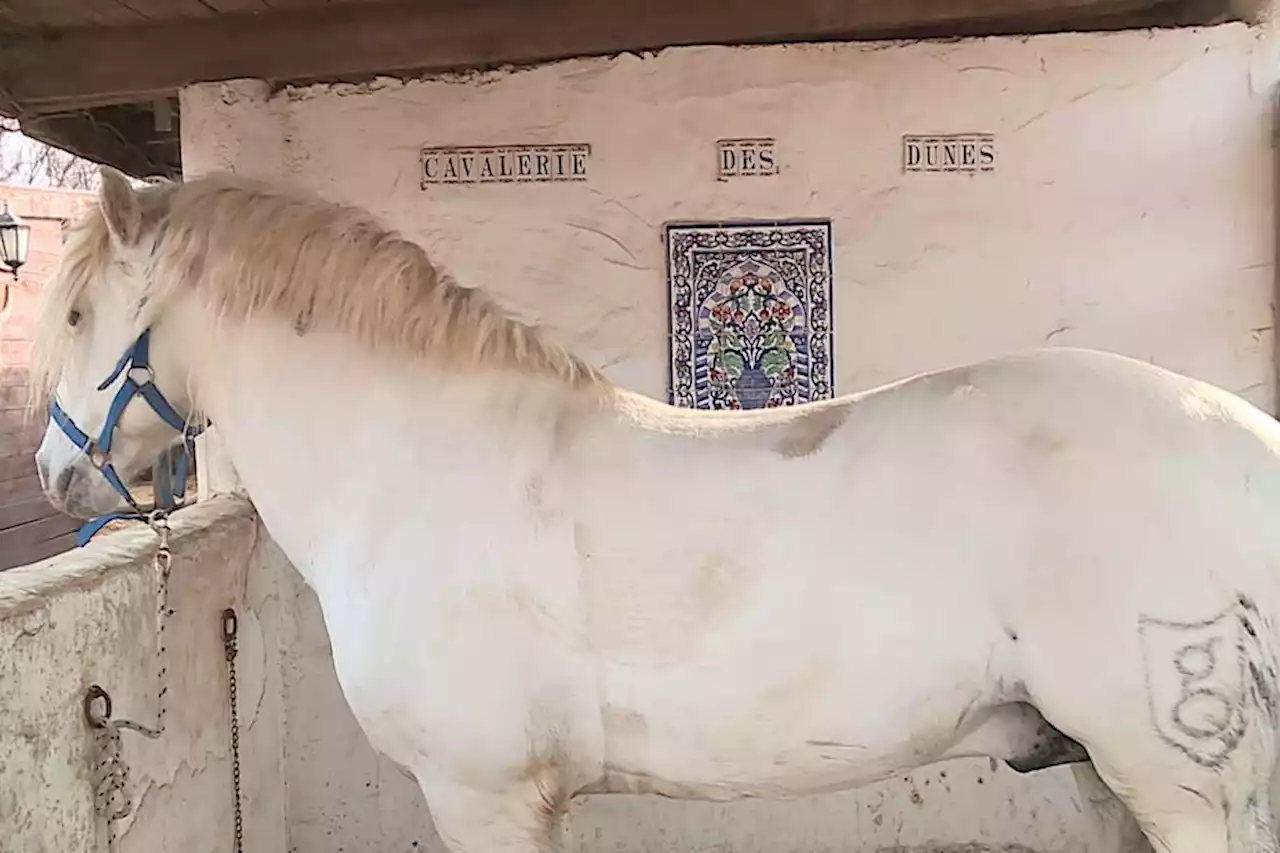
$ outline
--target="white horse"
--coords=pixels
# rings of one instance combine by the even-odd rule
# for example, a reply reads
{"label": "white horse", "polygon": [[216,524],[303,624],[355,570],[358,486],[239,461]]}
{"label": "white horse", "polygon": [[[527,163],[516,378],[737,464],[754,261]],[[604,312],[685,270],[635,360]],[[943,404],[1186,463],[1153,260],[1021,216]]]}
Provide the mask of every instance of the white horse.
{"label": "white horse", "polygon": [[[646,791],[679,798],[783,797],[850,788],[951,756],[990,755],[1024,771],[1088,759],[1161,851],[1228,853],[1276,849],[1267,791],[1279,732],[1276,617],[1280,612],[1280,425],[1250,404],[1209,385],[1122,357],[1066,348],[1019,354],[919,376],[830,402],[731,414],[680,410],[624,390],[437,270],[422,249],[349,208],[224,176],[135,189],[107,170],[100,204],[68,238],[62,268],[47,290],[36,342],[39,384],[89,436],[107,422],[112,366],[149,329],[154,384],[179,413],[211,418],[268,530],[320,598],[344,695],[372,744],[417,778],[440,834],[453,851],[536,853],[549,847],[554,818],[575,794]],[[84,518],[117,508],[121,500],[83,450],[52,422],[36,457],[52,503]],[[141,402],[118,417],[109,461],[125,481],[138,474],[177,433]]]}

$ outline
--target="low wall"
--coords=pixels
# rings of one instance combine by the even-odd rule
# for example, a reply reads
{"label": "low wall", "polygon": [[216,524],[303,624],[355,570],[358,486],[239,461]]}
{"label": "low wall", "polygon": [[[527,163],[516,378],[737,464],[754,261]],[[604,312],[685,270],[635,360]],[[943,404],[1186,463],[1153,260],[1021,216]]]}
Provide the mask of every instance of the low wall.
{"label": "low wall", "polygon": [[[230,853],[233,827],[226,670],[219,613],[230,606],[240,614],[237,663],[246,849],[254,853],[445,852],[415,782],[371,749],[340,694],[319,603],[242,500],[220,496],[175,515],[170,596],[167,731],[155,742],[127,730],[121,736],[137,811],[117,826],[121,853]],[[156,714],[155,606],[152,567],[156,536],[140,527],[105,536],[87,548],[0,574],[0,845],[2,853],[77,853],[104,850],[104,830],[94,816],[91,770],[93,739],[81,713],[87,687],[99,683],[113,695],[115,717],[152,725]],[[1037,853],[1109,853],[1141,847],[1132,826],[1105,798],[1093,809],[1066,767],[1024,777],[984,759],[950,761],[858,791],[785,802],[695,803],[634,796],[599,796],[576,801],[559,829],[562,853],[657,853],[801,851],[952,851],[1031,850]]]}
{"label": "low wall", "polygon": [[[157,714],[156,604],[152,565],[157,536],[142,527],[110,534],[82,549],[39,563],[0,573],[0,849],[7,853],[88,853],[106,849],[104,825],[95,819],[91,772],[95,741],[81,711],[88,687],[99,684],[112,696],[115,717],[155,726]],[[227,676],[219,613],[227,606],[245,614],[240,624],[238,665],[246,834],[255,852],[274,853],[285,850],[281,760],[279,667],[266,665],[280,644],[260,626],[276,624],[274,591],[261,585],[273,575],[251,569],[258,529],[252,507],[236,498],[219,498],[179,513],[173,520],[173,558],[169,597],[172,614],[166,624],[167,730],[155,741],[128,730],[121,733],[122,757],[129,767],[135,813],[117,825],[120,853],[221,853],[232,850],[233,827]]]}

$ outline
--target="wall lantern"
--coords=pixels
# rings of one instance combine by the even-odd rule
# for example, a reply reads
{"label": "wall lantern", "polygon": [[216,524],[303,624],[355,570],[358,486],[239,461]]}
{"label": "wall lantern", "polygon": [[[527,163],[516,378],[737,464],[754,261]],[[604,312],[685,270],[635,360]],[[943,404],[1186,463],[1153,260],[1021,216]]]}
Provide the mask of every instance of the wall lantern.
{"label": "wall lantern", "polygon": [[10,211],[6,201],[0,213],[0,263],[9,268],[15,280],[17,279],[17,269],[27,262],[30,238],[30,226]]}

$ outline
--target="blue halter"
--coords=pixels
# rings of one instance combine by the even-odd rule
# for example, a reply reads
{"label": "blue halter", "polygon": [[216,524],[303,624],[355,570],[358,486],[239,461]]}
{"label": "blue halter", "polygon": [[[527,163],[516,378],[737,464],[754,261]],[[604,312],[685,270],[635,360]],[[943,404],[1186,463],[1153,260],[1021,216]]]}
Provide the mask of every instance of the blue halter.
{"label": "blue halter", "polygon": [[149,362],[150,329],[144,330],[122,356],[109,377],[97,387],[99,391],[106,390],[123,372],[126,377],[115,395],[97,440],[93,439],[78,427],[55,399],[50,404],[51,418],[102,474],[115,491],[125,499],[133,511],[118,511],[90,520],[77,532],[77,545],[82,547],[109,522],[122,519],[148,520],[151,514],[141,508],[113,466],[110,455],[114,433],[127,406],[137,396],[141,396],[167,424],[183,435],[182,452],[172,470],[172,494],[157,493],[159,508],[166,512],[173,510],[185,495],[187,474],[194,451],[193,439],[203,431],[208,424],[188,425],[154,385],[154,372]]}

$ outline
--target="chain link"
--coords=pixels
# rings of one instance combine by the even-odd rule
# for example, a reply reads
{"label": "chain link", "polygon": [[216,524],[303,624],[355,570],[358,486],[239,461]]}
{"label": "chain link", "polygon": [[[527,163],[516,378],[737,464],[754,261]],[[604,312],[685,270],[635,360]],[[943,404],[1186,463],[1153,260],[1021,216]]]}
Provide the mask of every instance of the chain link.
{"label": "chain link", "polygon": [[94,739],[98,757],[91,774],[94,788],[94,804],[96,812],[103,817],[107,826],[107,849],[112,853],[116,850],[117,840],[116,822],[122,820],[132,812],[133,804],[128,785],[128,767],[121,757],[119,726],[108,720],[101,727],[94,730]]}
{"label": "chain link", "polygon": [[174,612],[169,606],[169,584],[172,562],[172,554],[169,542],[171,532],[167,516],[163,511],[154,511],[149,519],[149,523],[160,539],[152,564],[157,578],[157,653],[159,669],[157,692],[158,708],[157,727],[151,732],[140,730],[149,737],[157,738],[164,732],[167,709],[167,651],[165,633],[168,621]]}
{"label": "chain link", "polygon": [[222,618],[225,655],[228,671],[228,685],[230,720],[230,734],[232,758],[232,774],[234,801],[234,853],[242,853],[243,837],[243,825],[241,787],[241,774],[239,748],[239,735],[236,668],[237,646],[236,642],[238,622],[235,611],[229,608],[223,611]]}
{"label": "chain link", "polygon": [[[92,768],[95,812],[105,821],[107,828],[107,850],[112,853],[117,849],[118,836],[115,824],[132,813],[134,805],[129,787],[129,767],[122,754],[120,732],[127,728],[153,740],[164,734],[167,709],[167,651],[165,631],[168,620],[175,612],[169,605],[169,585],[172,563],[169,523],[165,511],[157,510],[150,514],[147,521],[160,540],[152,562],[157,605],[156,617],[157,691],[157,724],[153,728],[132,721],[112,719],[112,700],[107,691],[97,684],[91,686],[84,696],[84,715],[93,732],[95,755]],[[243,853],[243,826],[236,669],[238,622],[235,610],[228,608],[221,613],[225,658],[228,670],[228,686],[234,803],[234,853]]]}
{"label": "chain link", "polygon": [[157,723],[153,728],[127,719],[113,720],[111,696],[98,684],[91,685],[84,698],[84,712],[87,722],[93,730],[95,755],[91,774],[94,785],[95,812],[106,822],[108,851],[114,851],[118,840],[115,824],[132,813],[133,804],[129,786],[129,767],[123,756],[120,732],[128,728],[150,739],[159,738],[165,730],[167,682],[165,631],[168,618],[174,614],[167,603],[172,557],[169,541],[170,530],[166,513],[156,510],[148,518],[148,523],[160,540],[152,564],[156,599]]}

